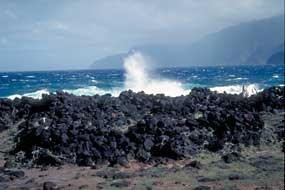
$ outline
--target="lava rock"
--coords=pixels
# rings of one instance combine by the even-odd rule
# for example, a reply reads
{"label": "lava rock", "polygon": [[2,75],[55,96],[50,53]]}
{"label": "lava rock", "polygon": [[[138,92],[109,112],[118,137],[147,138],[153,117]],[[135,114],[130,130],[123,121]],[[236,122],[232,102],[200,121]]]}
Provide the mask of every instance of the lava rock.
{"label": "lava rock", "polygon": [[56,190],[57,189],[57,185],[53,182],[44,182],[43,185],[43,190]]}
{"label": "lava rock", "polygon": [[230,174],[228,178],[230,179],[228,180],[238,180],[245,179],[245,177],[239,174],[237,174],[233,173],[235,174]]}
{"label": "lava rock", "polygon": [[210,190],[211,188],[207,186],[198,186],[193,189],[194,190]]}
{"label": "lava rock", "polygon": [[138,149],[140,150],[136,153],[136,157],[140,160],[143,161],[147,161],[151,158],[151,154],[148,152],[147,152],[143,149]]}
{"label": "lava rock", "polygon": [[[16,146],[12,153],[24,152],[24,156],[20,161],[37,165],[60,165],[66,163],[71,163],[84,166],[90,166],[103,162],[108,162],[112,165],[118,164],[127,165],[127,160],[122,159],[130,155],[141,162],[149,162],[159,157],[177,159],[188,158],[204,149],[215,152],[222,150],[228,144],[241,145],[259,145],[264,124],[258,112],[266,111],[272,112],[284,109],[285,101],[284,95],[285,87],[272,87],[248,98],[238,95],[219,94],[204,88],[194,88],[188,96],[170,97],[162,95],[148,95],[144,93],[135,93],[131,91],[122,92],[119,97],[113,97],[109,94],[101,96],[76,96],[62,92],[46,95],[40,101],[25,97],[13,100],[0,99],[0,132],[16,124],[22,120],[18,127],[19,130],[15,139]],[[241,156],[231,153],[221,158],[228,163],[239,160]],[[284,134],[284,129],[280,128],[278,134]]]}
{"label": "lava rock", "polygon": [[34,162],[36,165],[53,166],[58,166],[62,164],[61,160],[56,156],[52,154],[49,150],[43,149],[39,149],[41,150],[38,150],[36,154],[37,154],[37,158],[34,161]]}
{"label": "lava rock", "polygon": [[154,144],[152,140],[148,138],[144,141],[144,147],[146,151],[150,151]]}
{"label": "lava rock", "polygon": [[123,157],[120,157],[117,162],[118,162],[118,164],[122,166],[127,167],[129,166],[129,162],[128,162],[127,158]]}

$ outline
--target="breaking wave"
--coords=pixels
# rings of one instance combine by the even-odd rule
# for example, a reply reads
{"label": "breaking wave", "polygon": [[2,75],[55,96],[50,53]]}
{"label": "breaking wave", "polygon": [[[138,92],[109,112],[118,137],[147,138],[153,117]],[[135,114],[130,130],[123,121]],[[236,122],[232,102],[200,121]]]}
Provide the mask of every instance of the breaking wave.
{"label": "breaking wave", "polygon": [[[246,85],[248,86],[241,85],[219,86],[210,88],[211,91],[214,91],[218,93],[236,94],[240,94],[242,93],[246,96],[250,96],[255,94],[258,92],[263,91],[256,84]],[[74,89],[64,89],[63,92],[69,93],[78,96],[86,95],[87,96],[110,94],[115,97],[120,95],[119,94],[123,91],[128,89],[122,88],[107,90],[99,88],[95,86],[87,86],[89,87]],[[169,92],[164,93],[165,95],[172,96],[178,96],[188,94],[192,91],[190,90],[180,90],[183,88],[179,88],[180,84],[178,83],[173,82],[169,88],[169,83],[168,83],[164,81],[160,83],[160,88],[156,89],[155,83],[153,80],[152,82],[148,84],[146,93],[149,94],[154,94],[163,93],[164,88],[166,91],[171,88],[172,90],[174,89],[177,91],[173,91],[169,90]],[[7,97],[10,99],[20,98],[25,97],[30,97],[36,99],[41,99],[43,94],[49,94],[54,93],[45,89],[41,90],[30,93],[22,94],[24,95],[17,94],[9,96]],[[131,89],[137,92],[142,91],[142,89],[130,88]],[[178,87],[174,86],[178,84]]]}
{"label": "breaking wave", "polygon": [[150,75],[150,68],[143,55],[139,53],[135,53],[124,59],[125,78],[123,87],[119,88],[111,89],[109,90],[101,89],[95,86],[90,86],[73,90],[62,90],[65,92],[80,96],[83,95],[90,95],[90,96],[98,94],[100,95],[107,94],[111,94],[114,96],[118,96],[122,91],[127,90],[131,90],[137,92],[143,91],[148,94],[164,94],[168,96],[176,96],[189,94],[190,90],[191,89],[187,90],[183,88],[183,84],[177,81],[160,78],[156,78]]}
{"label": "breaking wave", "polygon": [[118,90],[107,90],[101,89],[95,86],[87,86],[89,87],[82,88],[71,90],[63,90],[63,92],[65,92],[78,96],[86,95],[87,96],[99,95],[110,94],[114,96],[118,96],[120,93],[120,91]]}
{"label": "breaking wave", "polygon": [[211,91],[214,91],[219,93],[236,94],[241,94],[241,93],[245,96],[251,96],[263,90],[256,84],[251,84],[249,85],[237,85],[221,86],[210,88]]}
{"label": "breaking wave", "polygon": [[43,90],[39,90],[34,92],[23,94],[24,95],[17,94],[9,96],[8,95],[8,99],[12,99],[12,100],[16,98],[29,97],[36,99],[41,99],[44,94],[49,95],[50,93],[48,90],[44,89]]}

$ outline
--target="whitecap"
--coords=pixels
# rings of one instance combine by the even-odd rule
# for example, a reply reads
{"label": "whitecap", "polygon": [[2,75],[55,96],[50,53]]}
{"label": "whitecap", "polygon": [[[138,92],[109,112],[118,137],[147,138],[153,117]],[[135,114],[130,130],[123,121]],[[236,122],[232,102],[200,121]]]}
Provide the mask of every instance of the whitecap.
{"label": "whitecap", "polygon": [[279,75],[276,74],[271,77],[273,78],[277,78],[275,79],[279,78]]}
{"label": "whitecap", "polygon": [[3,75],[2,78],[8,78],[10,76],[7,75]]}
{"label": "whitecap", "polygon": [[28,78],[35,78],[35,76],[31,75],[27,76],[24,77]]}
{"label": "whitecap", "polygon": [[172,71],[169,69],[165,69],[161,71],[164,73],[168,73]]}
{"label": "whitecap", "polygon": [[228,79],[225,81],[235,81],[244,80],[248,80],[248,78],[236,77],[238,78]]}
{"label": "whitecap", "polygon": [[23,82],[29,82],[31,80],[27,80],[21,79],[18,81]]}

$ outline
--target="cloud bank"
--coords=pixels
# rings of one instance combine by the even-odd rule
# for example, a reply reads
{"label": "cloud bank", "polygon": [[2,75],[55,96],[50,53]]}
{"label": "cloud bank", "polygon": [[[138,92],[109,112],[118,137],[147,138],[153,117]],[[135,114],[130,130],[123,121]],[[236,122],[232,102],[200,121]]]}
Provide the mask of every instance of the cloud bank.
{"label": "cloud bank", "polygon": [[284,13],[284,0],[241,0],[237,1],[223,0],[205,0],[201,1],[191,0],[82,0],[75,1],[63,0],[1,0],[0,5],[0,71],[13,70],[81,69],[86,68],[95,60],[104,56],[125,51],[134,46],[145,44],[178,43],[186,43],[200,38],[206,34],[220,30],[228,26],[244,22],[270,17]]}

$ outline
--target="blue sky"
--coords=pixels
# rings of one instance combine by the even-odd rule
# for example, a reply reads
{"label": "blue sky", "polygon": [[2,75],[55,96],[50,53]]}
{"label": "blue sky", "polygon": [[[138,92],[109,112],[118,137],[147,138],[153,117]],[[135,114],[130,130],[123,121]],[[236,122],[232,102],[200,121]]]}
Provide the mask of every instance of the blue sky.
{"label": "blue sky", "polygon": [[33,70],[80,69],[88,68],[95,60],[106,56],[126,51],[134,46],[147,44],[180,43],[186,43],[198,39],[207,34],[238,23],[284,14],[284,0],[240,0],[236,1],[228,0],[205,0],[201,1],[193,0],[0,0],[0,71]]}

